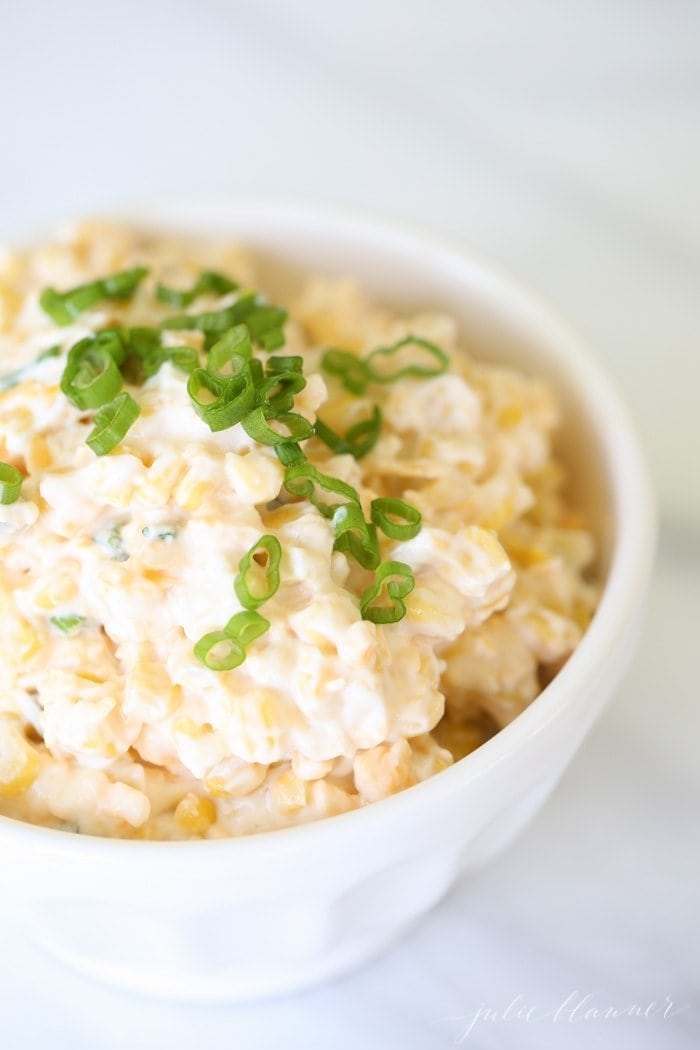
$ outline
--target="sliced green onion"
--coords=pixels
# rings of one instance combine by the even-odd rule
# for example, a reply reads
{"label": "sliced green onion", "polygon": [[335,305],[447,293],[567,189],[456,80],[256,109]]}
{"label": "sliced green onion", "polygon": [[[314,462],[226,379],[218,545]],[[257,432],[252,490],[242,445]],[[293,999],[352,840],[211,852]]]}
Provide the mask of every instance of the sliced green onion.
{"label": "sliced green onion", "polygon": [[40,363],[47,359],[59,356],[61,351],[61,346],[54,346],[39,354],[34,360],[0,377],[0,393],[13,388],[26,379],[35,369]]}
{"label": "sliced green onion", "polygon": [[249,367],[245,367],[239,374],[229,379],[220,378],[201,368],[195,369],[190,376],[186,387],[196,412],[214,433],[233,426],[245,418],[251,411],[255,403],[256,390]]}
{"label": "sliced green onion", "polygon": [[225,633],[230,637],[237,639],[244,648],[248,647],[251,643],[264,634],[270,628],[270,622],[258,613],[254,611],[244,611],[236,614],[229,620],[224,629]]}
{"label": "sliced green onion", "polygon": [[264,405],[268,405],[273,409],[279,411],[289,411],[293,407],[295,395],[306,387],[307,380],[300,372],[290,370],[270,375],[258,385],[258,401]]}
{"label": "sliced green onion", "polygon": [[334,512],[332,522],[335,536],[334,549],[351,554],[364,569],[375,569],[380,564],[381,556],[375,526],[366,522],[362,509],[358,504],[353,504],[340,505]]}
{"label": "sliced green onion", "polygon": [[237,289],[238,285],[223,274],[213,271],[203,271],[195,283],[189,290],[179,291],[161,283],[156,285],[156,298],[161,302],[175,309],[183,309],[190,305],[195,299],[204,294],[223,295]]}
{"label": "sliced green onion", "polygon": [[378,439],[381,428],[382,417],[379,407],[375,405],[370,418],[359,422],[350,427],[344,437],[340,436],[318,418],[315,425],[315,436],[321,440],[336,454],[349,454],[359,459],[366,455],[374,446]]}
{"label": "sliced green onion", "polygon": [[194,646],[194,654],[208,669],[218,672],[232,670],[244,662],[246,654],[242,645],[238,639],[229,635],[224,631],[216,631],[205,634]]}
{"label": "sliced green onion", "polygon": [[[443,374],[449,366],[449,356],[434,344],[424,339],[412,335],[398,341],[389,347],[375,349],[365,359],[365,365],[371,380],[381,383],[390,383],[407,376],[422,377],[433,377]],[[382,371],[380,365],[386,358],[390,369],[392,364],[391,358],[408,346],[418,349],[418,359],[393,370]]]}
{"label": "sliced green onion", "polygon": [[242,323],[246,324],[254,341],[269,351],[283,345],[284,341],[282,327],[287,317],[286,311],[279,308],[265,305],[254,291],[241,294],[232,305],[218,311],[210,311],[198,314],[182,314],[169,317],[163,321],[161,327],[165,329],[193,329],[201,331],[209,336],[222,334],[232,327]]}
{"label": "sliced green onion", "polygon": [[149,271],[145,268],[137,267],[73,288],[61,293],[50,287],[45,289],[40,295],[40,304],[45,313],[60,326],[69,325],[83,312],[105,299],[126,299],[132,295]]}
{"label": "sliced green onion", "polygon": [[270,356],[266,363],[266,371],[268,375],[290,372],[303,372],[303,358],[298,355],[280,355],[278,356]]}
{"label": "sliced green onion", "polygon": [[201,638],[194,648],[194,655],[211,670],[220,671],[232,670],[244,662],[246,654],[246,647],[269,629],[270,623],[254,610],[235,614],[222,630],[208,633]]}
{"label": "sliced green onion", "polygon": [[278,443],[274,447],[275,453],[282,464],[287,467],[297,466],[306,461],[305,454],[296,442],[287,441]]}
{"label": "sliced green onion", "polygon": [[287,318],[287,312],[280,308],[272,306],[261,306],[247,316],[247,324],[254,340],[266,350],[271,351],[284,345],[283,326]]}
{"label": "sliced green onion", "polygon": [[235,325],[245,320],[245,314],[241,317],[241,310],[237,309],[239,300],[235,304],[218,311],[209,311],[198,314],[189,314],[177,315],[166,318],[162,323],[161,327],[166,330],[197,330],[209,335],[215,335],[219,336]]}
{"label": "sliced green onion", "polygon": [[145,354],[141,362],[144,378],[150,378],[156,374],[165,363],[170,363],[179,370],[190,375],[199,364],[199,353],[194,348],[186,346],[176,347],[158,347]]}
{"label": "sliced green onion", "polygon": [[[348,503],[360,504],[359,495],[353,487],[339,479],[323,474],[306,461],[305,463],[289,467],[285,470],[284,486],[289,493],[306,499],[314,505],[324,517],[332,518],[339,504]],[[321,497],[326,494],[342,498],[326,501]]]}
{"label": "sliced green onion", "polygon": [[340,378],[342,383],[349,392],[360,396],[365,391],[370,381],[370,376],[365,362],[350,352],[334,348],[326,351],[322,356],[321,365],[325,371]]}
{"label": "sliced green onion", "polygon": [[93,451],[98,456],[106,455],[118,446],[140,413],[139,406],[131,395],[127,393],[120,393],[115,399],[102,407],[96,414],[93,421],[94,425],[92,430],[86,439],[86,443]]}
{"label": "sliced green onion", "polygon": [[68,635],[74,632],[80,625],[86,621],[86,617],[74,614],[62,616],[56,616],[50,617],[50,623],[58,629],[63,635]]}
{"label": "sliced green onion", "polygon": [[135,326],[130,328],[125,327],[120,330],[122,338],[130,353],[137,357],[142,358],[161,347],[161,331],[157,328],[146,326]]}
{"label": "sliced green onion", "polygon": [[275,594],[280,584],[279,568],[282,552],[281,546],[277,538],[270,534],[266,534],[252,546],[239,562],[239,571],[234,582],[235,593],[245,609],[255,610]]}
{"label": "sliced green onion", "polygon": [[250,334],[246,325],[240,324],[232,327],[212,346],[208,353],[206,367],[210,373],[220,378],[227,379],[239,373],[242,369],[244,362],[252,357],[252,348]]}
{"label": "sliced green onion", "polygon": [[401,499],[395,498],[380,498],[372,501],[371,506],[371,520],[377,526],[390,538],[400,540],[407,540],[413,538],[420,532],[422,517],[419,510]]}
{"label": "sliced green onion", "polygon": [[[277,412],[272,408],[261,406],[254,410],[242,421],[244,429],[253,439],[262,444],[274,446],[282,443],[293,442],[304,440],[312,436],[314,431],[313,425],[303,416],[297,413],[289,412]],[[273,427],[271,422],[283,427],[289,432],[283,433]]]}
{"label": "sliced green onion", "polygon": [[21,472],[15,466],[0,461],[0,504],[7,505],[14,503],[19,499],[24,478]]}
{"label": "sliced green onion", "polygon": [[[364,591],[360,598],[361,617],[376,624],[385,624],[397,622],[405,616],[406,608],[403,599],[414,589],[415,581],[412,570],[407,564],[395,561],[390,561],[380,565],[376,570],[373,584]],[[386,603],[388,597],[390,604]]]}
{"label": "sliced green onion", "polygon": [[[74,405],[83,410],[97,408],[112,400],[120,391],[123,381],[115,357],[103,339],[100,344],[97,339],[87,338],[74,345],[70,350],[60,385],[63,392]],[[116,336],[114,346],[120,345]]]}

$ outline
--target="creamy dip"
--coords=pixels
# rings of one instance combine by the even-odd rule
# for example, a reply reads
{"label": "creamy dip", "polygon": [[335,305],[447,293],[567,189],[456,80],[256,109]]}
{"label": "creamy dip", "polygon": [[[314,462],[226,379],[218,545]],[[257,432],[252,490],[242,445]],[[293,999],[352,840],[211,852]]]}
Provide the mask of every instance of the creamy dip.
{"label": "creamy dip", "polygon": [[[310,276],[285,302],[265,301],[254,256],[228,245],[169,238],[90,221],[29,252],[6,252],[0,260],[0,462],[21,473],[21,493],[0,506],[0,813],[42,825],[99,835],[139,838],[222,837],[272,829],[352,810],[428,778],[475,748],[525,708],[576,647],[595,607],[594,540],[566,495],[564,468],[552,449],[560,414],[547,382],[481,362],[464,351],[453,319],[433,312],[401,317],[372,303],[353,282]],[[219,353],[220,385],[209,381],[196,411],[192,369],[218,371],[209,351],[226,333],[227,312],[255,289],[255,312],[246,314],[250,357]],[[125,358],[109,364],[108,402],[101,402],[90,364],[71,386],[67,374],[105,328],[117,332]],[[246,385],[252,381],[258,415],[212,430],[217,390],[227,410]],[[340,507],[357,507],[359,553],[343,541]],[[112,295],[106,278],[142,269],[124,294]],[[122,435],[112,394],[137,412]],[[304,490],[311,466],[333,485]],[[240,623],[259,625],[252,640],[236,632]],[[381,582],[387,562],[403,568]]]}

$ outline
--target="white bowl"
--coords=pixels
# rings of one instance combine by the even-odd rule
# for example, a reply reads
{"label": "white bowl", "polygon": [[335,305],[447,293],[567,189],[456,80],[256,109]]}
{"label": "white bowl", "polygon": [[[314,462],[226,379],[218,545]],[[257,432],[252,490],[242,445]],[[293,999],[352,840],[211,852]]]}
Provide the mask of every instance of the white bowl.
{"label": "white bowl", "polygon": [[295,265],[356,278],[379,299],[400,307],[440,307],[459,319],[467,345],[480,357],[510,363],[551,380],[566,408],[562,449],[572,469],[578,496],[594,521],[603,550],[601,565],[606,581],[600,606],[581,644],[556,678],[516,720],[472,754],[431,779],[377,804],[314,824],[232,840],[184,842],[121,841],[73,835],[0,818],[0,888],[15,901],[32,936],[72,966],[116,985],[164,997],[191,1000],[245,999],[289,991],[330,979],[373,955],[431,908],[461,874],[482,864],[511,842],[545,800],[629,665],[653,557],[656,516],[646,467],[625,409],[589,350],[548,308],[510,279],[471,257],[429,238],[365,219],[324,210],[266,202],[205,201],[158,204],[119,216],[152,226],[229,236]]}

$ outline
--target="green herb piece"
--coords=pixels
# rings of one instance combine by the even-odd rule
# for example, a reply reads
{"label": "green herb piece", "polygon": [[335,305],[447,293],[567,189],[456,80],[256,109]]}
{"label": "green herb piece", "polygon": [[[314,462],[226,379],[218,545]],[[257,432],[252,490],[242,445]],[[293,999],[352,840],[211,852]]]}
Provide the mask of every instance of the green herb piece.
{"label": "green herb piece", "polygon": [[196,368],[190,375],[187,386],[187,390],[196,412],[214,433],[233,426],[248,416],[255,404],[256,390],[251,370],[247,363],[240,373],[229,379],[223,379],[201,368]]}
{"label": "green herb piece", "polygon": [[358,396],[364,393],[370,381],[370,376],[366,365],[364,361],[348,351],[333,348],[324,352],[321,361],[321,367],[330,374],[337,376],[348,391]]}
{"label": "green herb piece", "polygon": [[282,373],[292,372],[303,373],[303,358],[298,355],[274,355],[269,357],[266,363],[266,371],[269,376]]}
{"label": "green herb piece", "polygon": [[[370,379],[375,382],[386,384],[407,376],[427,378],[443,374],[449,366],[449,356],[434,344],[424,339],[410,335],[388,347],[375,349],[365,358],[364,362]],[[393,358],[397,355],[404,357],[408,356],[408,363],[400,364],[398,368]],[[411,347],[414,352],[411,356],[401,353]]]}
{"label": "green herb piece", "polygon": [[289,493],[309,500],[324,517],[332,518],[339,504],[348,503],[360,504],[359,494],[353,487],[339,479],[322,474],[307,461],[296,466],[287,467],[284,480],[284,486]]}
{"label": "green herb piece", "polygon": [[406,608],[403,600],[414,589],[415,581],[412,570],[407,564],[396,561],[390,561],[380,565],[376,570],[373,584],[364,591],[360,598],[361,617],[376,624],[385,624],[398,622],[405,616]]}
{"label": "green herb piece", "polygon": [[24,478],[21,472],[14,466],[4,462],[0,462],[0,504],[5,505],[14,504],[19,498]]}
{"label": "green herb piece", "polygon": [[123,381],[114,352],[123,346],[115,333],[113,342],[103,339],[87,338],[74,345],[69,352],[66,365],[60,383],[61,389],[67,398],[77,407],[83,410],[98,408],[113,399],[121,389]]}
{"label": "green herb piece", "polygon": [[58,325],[64,326],[73,322],[80,314],[106,299],[123,300],[132,296],[149,271],[145,268],[137,267],[61,292],[49,287],[41,293],[40,304],[45,313]]}
{"label": "green herb piece", "polygon": [[92,430],[86,439],[86,443],[96,455],[101,456],[109,453],[118,446],[140,413],[139,406],[131,395],[127,393],[120,393],[116,398],[101,408],[96,414],[93,421],[94,425]]}
{"label": "green herb piece", "polygon": [[222,630],[205,634],[195,645],[194,654],[205,666],[214,671],[225,671],[234,669],[245,661],[247,647],[269,629],[270,622],[253,610],[235,614]]}
{"label": "green herb piece", "polygon": [[287,441],[278,443],[274,446],[274,450],[278,458],[283,465],[288,467],[297,466],[306,461],[305,454],[296,442]]}
{"label": "green herb piece", "polygon": [[341,505],[333,512],[332,523],[335,536],[334,549],[351,554],[364,569],[375,569],[379,565],[381,558],[376,529],[373,525],[366,522],[361,507],[355,503]]}
{"label": "green herb piece", "polygon": [[315,436],[321,440],[336,454],[350,454],[356,459],[361,459],[374,447],[380,434],[382,418],[380,408],[375,404],[370,418],[359,422],[350,427],[344,437],[335,432],[318,418],[315,425]]}
{"label": "green herb piece", "polygon": [[177,537],[179,530],[179,526],[174,523],[164,523],[159,525],[147,526],[142,527],[142,534],[146,539],[165,542],[172,542]]}
{"label": "green herb piece", "polygon": [[146,353],[143,357],[141,363],[144,378],[148,379],[155,375],[165,363],[170,363],[179,370],[190,375],[199,365],[199,353],[193,348],[187,346],[165,347],[161,346]]}
{"label": "green herb piece", "polygon": [[[297,413],[289,412],[276,412],[273,408],[260,406],[253,411],[243,419],[242,424],[248,435],[261,444],[273,446],[283,443],[296,442],[307,439],[313,435],[314,429],[312,424],[303,416]],[[285,428],[288,433],[283,433],[272,424]]]}
{"label": "green herb piece", "polygon": [[62,616],[54,616],[50,617],[50,623],[66,636],[74,633],[77,628],[86,621],[86,617],[74,614]]}
{"label": "green herb piece", "polygon": [[420,532],[422,517],[417,508],[398,498],[381,498],[371,501],[371,520],[377,526],[390,538],[400,540],[407,540],[413,538]]}
{"label": "green herb piece", "polygon": [[130,555],[124,545],[122,535],[123,524],[117,523],[100,530],[92,536],[93,541],[104,550],[107,555],[112,559],[118,561],[125,561],[129,559]]}
{"label": "green herb piece", "polygon": [[252,546],[239,562],[239,571],[234,582],[235,593],[243,606],[249,610],[255,610],[275,594],[280,584],[279,568],[282,552],[280,543],[272,534],[266,534]]}
{"label": "green herb piece", "polygon": [[182,309],[188,307],[195,299],[204,294],[223,295],[235,290],[240,286],[224,275],[214,271],[203,271],[195,283],[189,290],[179,291],[161,283],[156,285],[156,298],[161,302],[175,309]]}
{"label": "green herb piece", "polygon": [[219,336],[235,325],[245,323],[250,331],[251,338],[265,350],[270,351],[284,345],[283,327],[287,317],[286,310],[265,304],[256,292],[245,292],[240,295],[233,304],[219,311],[210,311],[198,314],[180,314],[165,319],[160,326],[165,329],[194,329],[204,332],[207,337]]}
{"label": "green herb piece", "polygon": [[252,358],[252,348],[250,334],[246,325],[238,324],[229,329],[210,349],[207,357],[206,370],[217,377],[223,379],[231,378],[241,372],[245,363]]}

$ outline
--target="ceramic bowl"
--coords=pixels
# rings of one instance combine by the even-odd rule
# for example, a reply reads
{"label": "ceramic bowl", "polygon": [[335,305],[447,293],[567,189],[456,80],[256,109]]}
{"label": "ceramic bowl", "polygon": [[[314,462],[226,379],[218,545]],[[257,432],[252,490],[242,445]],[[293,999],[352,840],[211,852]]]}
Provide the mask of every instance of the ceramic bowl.
{"label": "ceramic bowl", "polygon": [[202,200],[159,203],[118,216],[150,227],[230,237],[276,259],[276,264],[357,278],[376,298],[397,308],[441,308],[458,318],[466,346],[478,357],[510,364],[551,381],[565,408],[561,450],[570,467],[577,498],[594,523],[601,549],[600,570],[605,583],[599,608],[579,647],[543,693],[513,722],[475,752],[426,782],[364,809],[300,827],[231,840],[179,842],[122,841],[75,835],[0,818],[0,888],[12,899],[27,932],[70,965],[113,984],[162,997],[193,1000],[242,1000],[295,990],[334,977],[374,955],[437,903],[455,881],[505,848],[544,802],[619,682],[631,659],[653,557],[656,516],[647,471],[628,413],[589,348],[545,304],[519,284],[474,257],[422,235],[369,219],[316,208],[266,202]]}

